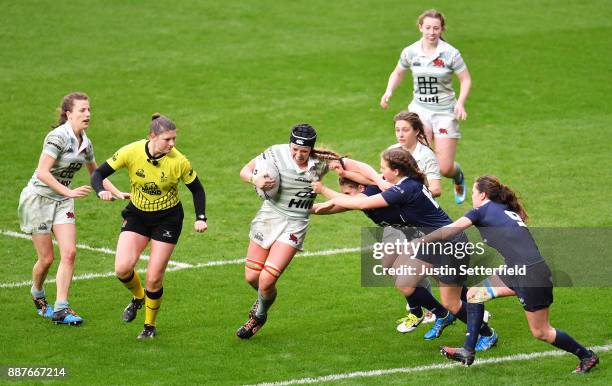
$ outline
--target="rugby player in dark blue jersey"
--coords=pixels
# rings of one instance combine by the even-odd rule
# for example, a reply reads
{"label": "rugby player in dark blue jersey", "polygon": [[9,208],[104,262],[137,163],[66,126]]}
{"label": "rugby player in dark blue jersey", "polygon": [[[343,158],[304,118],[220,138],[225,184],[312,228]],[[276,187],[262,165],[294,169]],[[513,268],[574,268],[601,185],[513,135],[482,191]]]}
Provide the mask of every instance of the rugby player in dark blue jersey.
{"label": "rugby player in dark blue jersey", "polygon": [[[402,333],[413,332],[421,323],[432,323],[439,317],[445,317],[449,313],[435,298],[431,293],[431,284],[426,277],[413,292],[412,288],[403,296],[406,298],[408,315],[398,320],[397,331]],[[351,196],[362,195],[371,196],[382,192],[376,185],[373,185],[373,181],[366,185],[360,184],[346,177],[339,177],[338,183],[340,188],[341,193],[327,187],[320,181],[313,182],[312,186],[315,193],[319,193],[330,199],[338,196],[344,194]],[[417,232],[413,225],[405,222],[398,214],[397,210],[393,207],[364,210],[363,213],[378,226],[385,227],[389,226],[402,229],[406,232]],[[333,211],[323,212],[318,214],[329,214],[347,211],[348,209],[336,206]],[[423,313],[422,307],[428,309],[429,316]],[[347,159],[347,163],[356,161]],[[403,293],[402,288],[398,290]]]}
{"label": "rugby player in dark blue jersey", "polygon": [[450,359],[461,362],[469,366],[473,363],[475,355],[474,350],[479,327],[483,316],[484,302],[498,297],[517,296],[522,304],[531,331],[534,337],[577,356],[581,360],[573,373],[586,373],[598,364],[599,359],[597,355],[577,342],[566,333],[551,326],[549,319],[549,307],[553,302],[553,286],[551,273],[525,223],[527,215],[525,210],[514,192],[493,176],[482,176],[477,179],[472,189],[472,202],[474,208],[455,222],[425,236],[417,242],[425,243],[449,239],[473,225],[478,228],[485,242],[496,250],[503,256],[506,266],[526,266],[525,274],[517,275],[499,274],[487,279],[477,287],[470,288],[467,295],[468,301],[468,331],[464,345],[460,348],[442,347],[440,352]]}
{"label": "rugby player in dark blue jersey", "polygon": [[[381,154],[381,177],[370,167],[364,169],[363,164],[356,162],[345,162],[346,169],[353,173],[361,174],[362,179],[373,181],[378,185],[393,184],[389,189],[382,191],[373,186],[369,186],[364,190],[364,194],[350,196],[346,195],[339,195],[324,203],[317,204],[312,208],[316,214],[335,213],[349,209],[363,210],[378,225],[392,225],[384,229],[383,242],[402,242],[406,237],[400,228],[408,224],[417,228],[426,233],[453,223],[433,198],[427,188],[425,175],[420,171],[416,162],[409,152],[401,148],[390,148]],[[443,306],[450,312],[445,315],[438,315],[434,325],[424,338],[428,340],[438,338],[445,327],[453,323],[457,318],[467,323],[466,303],[462,301],[461,296],[465,275],[459,274],[457,267],[469,265],[469,255],[459,259],[452,255],[437,253],[422,253],[417,255],[415,259],[400,253],[383,256],[383,266],[406,266],[415,268],[412,274],[400,277],[395,276],[395,284],[407,298],[416,293],[415,289],[425,276],[424,269],[453,267],[455,272],[442,273],[434,276],[440,283],[440,293]],[[484,322],[480,328],[479,351],[488,349],[497,341],[497,334]],[[459,233],[452,242],[457,245],[468,241],[464,233]],[[429,308],[423,298],[413,300],[432,311],[438,307]],[[427,293],[426,289],[418,293]]]}

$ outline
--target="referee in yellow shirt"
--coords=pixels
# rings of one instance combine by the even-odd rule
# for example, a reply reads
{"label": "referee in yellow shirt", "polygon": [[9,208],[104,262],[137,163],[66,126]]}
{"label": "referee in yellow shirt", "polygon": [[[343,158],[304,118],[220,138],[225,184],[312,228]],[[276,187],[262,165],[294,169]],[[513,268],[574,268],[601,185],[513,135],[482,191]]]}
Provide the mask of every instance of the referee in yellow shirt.
{"label": "referee in yellow shirt", "polygon": [[[155,320],[161,303],[163,291],[163,277],[167,265],[181,232],[184,213],[178,194],[178,183],[181,179],[192,193],[196,216],[194,226],[195,232],[204,232],[207,228],[205,210],[205,192],[196,174],[187,158],[175,148],[177,134],[175,124],[168,118],[155,113],[152,118],[148,139],[135,142],[124,146],[94,172],[92,176],[92,185],[100,199],[107,201],[112,200],[112,194],[104,189],[102,181],[120,168],[127,167],[131,183],[131,191],[130,202],[122,212],[123,220],[117,246],[115,262],[115,272],[117,277],[133,295],[133,299],[124,310],[123,319],[127,323],[135,319],[138,310],[144,303],[146,308],[144,329],[137,339],[153,338],[156,334]],[[134,269],[142,252],[146,247],[151,240],[151,250],[147,268],[145,289],[143,288],[138,274]]]}

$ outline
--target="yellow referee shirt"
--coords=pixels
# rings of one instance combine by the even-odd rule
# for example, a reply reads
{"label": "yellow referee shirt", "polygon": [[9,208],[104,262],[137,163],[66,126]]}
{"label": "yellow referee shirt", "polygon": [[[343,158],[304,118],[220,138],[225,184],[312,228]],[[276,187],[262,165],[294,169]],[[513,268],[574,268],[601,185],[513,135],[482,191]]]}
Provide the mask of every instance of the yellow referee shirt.
{"label": "yellow referee shirt", "polygon": [[157,159],[158,164],[154,165],[150,162],[145,150],[147,140],[140,140],[123,147],[110,158],[106,162],[115,170],[125,167],[128,171],[131,184],[131,201],[136,208],[149,212],[171,208],[179,203],[178,181],[182,180],[187,185],[196,179],[196,173],[192,168],[187,158],[175,148],[161,158]]}

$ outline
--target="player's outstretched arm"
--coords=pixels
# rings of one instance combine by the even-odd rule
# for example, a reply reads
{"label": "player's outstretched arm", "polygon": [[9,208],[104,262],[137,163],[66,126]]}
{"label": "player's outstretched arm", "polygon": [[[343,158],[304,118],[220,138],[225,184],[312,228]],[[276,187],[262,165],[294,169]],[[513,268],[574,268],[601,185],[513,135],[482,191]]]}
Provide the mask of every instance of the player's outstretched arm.
{"label": "player's outstretched arm", "polygon": [[388,189],[394,185],[390,183],[382,178],[382,176],[376,172],[376,170],[369,165],[363,162],[347,158],[343,158],[344,169],[349,172],[361,175],[365,182],[355,180],[354,178],[347,176],[347,178],[364,185],[368,185],[372,184],[376,185],[383,191]]}
{"label": "player's outstretched arm", "polygon": [[385,109],[389,108],[388,107],[388,103],[393,94],[393,92],[400,84],[405,76],[406,70],[398,65],[389,76],[387,87],[384,93],[381,98],[380,102],[380,106]]}
{"label": "player's outstretched arm", "polygon": [[[105,178],[102,182],[104,190],[111,193],[112,197],[110,198],[125,199],[130,199],[130,193],[126,193],[121,191],[113,185],[111,181]],[[90,179],[97,168],[96,161],[86,164],[90,177]]]}
{"label": "player's outstretched arm", "polygon": [[442,240],[446,240],[450,239],[456,235],[460,233],[471,226],[472,226],[472,222],[469,218],[465,217],[461,217],[453,223],[437,229],[433,232],[428,234],[422,238],[416,239],[414,241],[425,243],[428,243]]}
{"label": "player's outstretched arm", "polygon": [[95,190],[99,198],[105,201],[113,200],[113,192],[106,190],[104,185],[104,181],[111,175],[116,171],[106,162],[105,162],[95,169],[91,174],[91,181],[93,189]]}

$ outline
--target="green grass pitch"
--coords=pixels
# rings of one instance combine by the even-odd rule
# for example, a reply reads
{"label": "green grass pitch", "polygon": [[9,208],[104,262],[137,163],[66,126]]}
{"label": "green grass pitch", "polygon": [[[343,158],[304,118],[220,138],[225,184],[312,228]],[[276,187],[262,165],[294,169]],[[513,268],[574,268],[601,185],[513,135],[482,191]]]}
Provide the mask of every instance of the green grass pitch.
{"label": "green grass pitch", "polygon": [[[249,224],[261,201],[237,175],[242,166],[270,144],[286,142],[291,125],[307,120],[319,130],[319,143],[376,165],[380,151],[395,141],[391,116],[408,104],[412,84],[408,77],[393,97],[389,111],[377,106],[401,49],[419,38],[414,22],[421,11],[435,6],[447,15],[445,39],[462,51],[474,81],[457,157],[470,181],[479,174],[495,174],[521,194],[534,227],[612,227],[610,98],[612,11],[608,0],[506,1],[254,1],[39,1],[0,2],[0,99],[3,125],[0,200],[0,230],[18,232],[17,206],[19,194],[36,166],[44,136],[55,121],[55,109],[64,93],[79,90],[89,94],[93,113],[89,132],[100,164],[122,145],[145,137],[151,114],[158,111],[172,118],[179,128],[178,148],[188,156],[206,188],[209,231],[199,236],[192,231],[193,212],[189,190],[181,188],[186,217],[182,238],[172,258],[191,265],[242,258],[246,250]],[[423,341],[424,327],[407,336],[396,333],[394,319],[403,316],[403,299],[393,288],[361,288],[358,252],[296,258],[279,282],[279,296],[266,325],[251,341],[241,341],[234,336],[255,297],[243,279],[243,265],[237,264],[172,271],[166,274],[164,301],[158,319],[159,336],[152,342],[137,342],[143,314],[132,324],[122,324],[120,316],[131,295],[111,276],[74,281],[70,302],[87,321],[81,328],[59,327],[35,317],[27,286],[0,287],[0,366],[65,366],[70,376],[57,382],[77,384],[251,384],[363,371],[447,364],[437,351],[439,344],[461,344],[465,329],[457,322],[436,342]],[[456,367],[340,380],[332,384],[610,384],[612,354],[601,352],[601,365],[584,378],[568,374],[577,362],[571,355],[505,362],[467,368]],[[612,344],[611,288],[557,288],[551,322],[590,347]],[[530,336],[523,312],[515,298],[491,302],[492,324],[501,335],[498,347],[478,357],[484,359],[551,350]],[[114,250],[123,202],[104,203],[91,196],[76,201],[79,243]],[[370,225],[360,213],[313,218],[305,247],[310,252],[359,246],[360,227]],[[28,281],[35,255],[30,241],[1,234],[0,239],[0,285]],[[80,248],[75,275],[113,272],[113,255]],[[445,179],[440,205],[455,219],[470,207],[453,204],[450,181]],[[124,170],[112,177],[117,186],[129,189]],[[54,300],[55,285],[47,284],[48,297]],[[89,183],[83,171],[74,183]]]}

